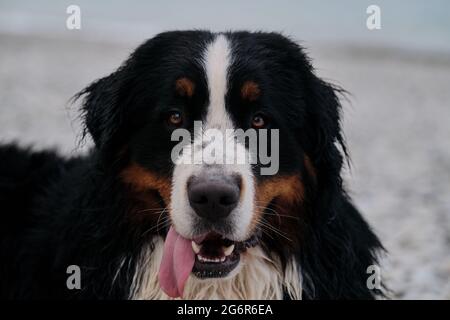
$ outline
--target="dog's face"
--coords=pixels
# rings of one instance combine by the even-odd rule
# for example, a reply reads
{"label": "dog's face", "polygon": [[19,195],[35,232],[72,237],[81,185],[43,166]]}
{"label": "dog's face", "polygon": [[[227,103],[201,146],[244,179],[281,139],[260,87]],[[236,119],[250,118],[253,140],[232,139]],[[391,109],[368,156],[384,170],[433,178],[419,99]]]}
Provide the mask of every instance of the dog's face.
{"label": "dog's face", "polygon": [[[121,162],[119,178],[128,185],[139,209],[127,214],[140,216],[135,221],[151,221],[152,232],[165,236],[170,228],[176,236],[190,241],[195,258],[192,272],[199,278],[231,276],[237,272],[248,248],[255,246],[282,257],[299,246],[304,223],[308,219],[307,204],[325,176],[320,171],[326,161],[334,142],[339,139],[339,105],[332,88],[317,78],[302,51],[296,44],[277,34],[255,33],[236,33],[214,34],[207,32],[165,32],[139,47],[119,70],[93,84],[83,92],[88,94],[84,107],[87,126],[107,166]],[[250,141],[236,138],[236,129],[257,132],[257,148],[253,150]],[[217,149],[225,161],[208,161],[212,145],[233,143],[233,152],[227,147]],[[180,146],[178,137],[188,133],[191,139]],[[261,134],[266,128],[267,140],[261,144]],[[270,161],[259,152],[266,147]],[[222,139],[210,139],[211,132],[216,133]],[[195,153],[204,155],[201,161],[195,161]]]}

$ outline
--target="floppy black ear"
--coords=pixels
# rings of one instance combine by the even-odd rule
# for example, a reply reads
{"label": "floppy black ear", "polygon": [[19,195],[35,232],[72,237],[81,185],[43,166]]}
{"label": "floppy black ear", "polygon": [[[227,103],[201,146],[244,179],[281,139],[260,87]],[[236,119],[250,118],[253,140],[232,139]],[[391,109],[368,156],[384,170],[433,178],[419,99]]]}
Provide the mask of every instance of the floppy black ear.
{"label": "floppy black ear", "polygon": [[377,253],[382,250],[382,245],[367,223],[353,204],[342,186],[341,171],[343,159],[348,157],[340,125],[341,115],[341,105],[337,96],[342,90],[312,75],[308,85],[307,104],[307,133],[305,143],[307,152],[311,158],[316,169],[319,190],[313,199],[308,224],[309,228],[305,232],[308,241],[304,243],[299,253],[300,261],[305,279],[304,288],[305,298],[346,299],[371,299],[383,294],[381,289],[370,290],[367,285],[367,268],[372,265],[377,265]]}
{"label": "floppy black ear", "polygon": [[308,93],[306,96],[306,102],[308,106],[306,111],[307,125],[306,134],[303,143],[308,154],[312,159],[314,165],[317,169],[320,177],[323,179],[340,181],[340,171],[343,163],[343,159],[348,157],[346,146],[341,129],[341,106],[338,95],[345,91],[324,81],[312,74],[309,82],[308,80]]}
{"label": "floppy black ear", "polygon": [[121,92],[123,85],[122,71],[120,69],[106,77],[100,79],[94,82],[77,94],[75,99],[85,96],[82,107],[82,116],[84,123],[84,129],[83,136],[90,134],[94,142],[97,149],[102,150],[108,150],[118,143],[116,140],[118,132],[120,131],[123,113],[120,101]]}

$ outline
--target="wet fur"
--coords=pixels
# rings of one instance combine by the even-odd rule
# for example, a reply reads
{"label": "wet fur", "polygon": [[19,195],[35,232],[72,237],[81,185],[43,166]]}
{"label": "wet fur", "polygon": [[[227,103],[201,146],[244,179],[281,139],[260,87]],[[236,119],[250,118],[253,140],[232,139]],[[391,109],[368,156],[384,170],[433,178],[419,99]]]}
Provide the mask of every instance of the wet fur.
{"label": "wet fur", "polygon": [[[159,225],[159,214],[143,214],[149,206],[157,210],[167,206],[156,190],[137,190],[120,178],[124,168],[133,162],[144,164],[149,171],[157,172],[162,179],[171,179],[171,162],[166,153],[172,146],[159,141],[170,141],[170,135],[159,125],[147,126],[143,121],[152,117],[153,113],[149,106],[171,102],[164,94],[172,84],[170,75],[179,71],[159,62],[169,51],[177,67],[196,55],[196,50],[214,37],[213,33],[198,31],[164,33],[146,42],[114,73],[93,83],[78,95],[84,98],[82,112],[87,134],[91,135],[96,147],[86,156],[68,159],[50,151],[38,152],[11,144],[0,146],[0,204],[2,222],[0,226],[0,297],[10,299],[120,299],[162,297],[153,284],[147,285],[156,275],[157,263],[151,261],[160,248],[154,242],[157,237],[164,237],[168,226]],[[279,199],[272,199],[271,204],[278,212],[299,218],[292,221],[268,216],[268,220],[286,232],[289,240],[275,234],[263,236],[254,267],[268,279],[260,285],[255,283],[244,273],[227,286],[190,283],[188,293],[192,298],[295,298],[314,299],[372,299],[383,294],[378,290],[369,290],[366,285],[368,265],[377,264],[377,254],[382,248],[380,242],[353,204],[342,186],[341,169],[347,153],[340,127],[340,107],[337,89],[315,76],[312,66],[300,47],[290,40],[275,33],[253,33],[241,32],[228,34],[229,39],[241,45],[234,48],[236,55],[246,55],[247,46],[259,46],[273,55],[262,52],[258,58],[279,56],[279,61],[267,64],[269,76],[261,74],[259,80],[262,99],[271,93],[272,103],[291,108],[282,113],[289,116],[280,120],[286,134],[280,158],[285,159],[280,168],[280,174],[297,174],[304,187],[303,201],[288,205]],[[72,264],[79,265],[82,271],[81,290],[67,290],[67,267]],[[202,81],[195,73],[195,64],[182,71],[192,74],[196,83],[194,96],[187,103],[202,103]],[[148,61],[142,61],[147,54],[153,58]],[[302,160],[306,154],[309,160],[306,165]],[[272,77],[279,79],[276,83],[269,82]],[[264,178],[257,177],[257,183],[262,183]]]}

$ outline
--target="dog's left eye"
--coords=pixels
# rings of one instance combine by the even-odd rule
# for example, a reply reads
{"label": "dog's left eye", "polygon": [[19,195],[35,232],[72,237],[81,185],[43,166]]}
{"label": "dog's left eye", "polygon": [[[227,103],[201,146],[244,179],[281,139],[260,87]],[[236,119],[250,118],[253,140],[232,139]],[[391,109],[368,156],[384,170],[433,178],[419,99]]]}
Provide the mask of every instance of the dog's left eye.
{"label": "dog's left eye", "polygon": [[167,120],[170,125],[177,126],[177,127],[182,125],[183,121],[183,118],[181,112],[175,111],[174,111],[170,113]]}
{"label": "dog's left eye", "polygon": [[252,120],[252,127],[255,129],[260,129],[265,127],[266,126],[266,122],[265,118],[261,115],[257,114],[259,115],[255,115]]}

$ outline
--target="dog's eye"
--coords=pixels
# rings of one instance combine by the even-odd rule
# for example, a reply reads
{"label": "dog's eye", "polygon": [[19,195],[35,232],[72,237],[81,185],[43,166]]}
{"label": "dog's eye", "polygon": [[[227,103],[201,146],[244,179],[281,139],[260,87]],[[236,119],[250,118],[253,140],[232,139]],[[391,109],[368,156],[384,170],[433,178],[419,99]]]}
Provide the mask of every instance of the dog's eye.
{"label": "dog's eye", "polygon": [[265,127],[266,126],[266,122],[265,118],[261,115],[255,115],[252,120],[252,127],[255,129],[260,129]]}
{"label": "dog's eye", "polygon": [[170,113],[167,120],[170,125],[177,126],[177,127],[182,125],[183,122],[183,118],[181,113],[177,111],[174,111]]}

